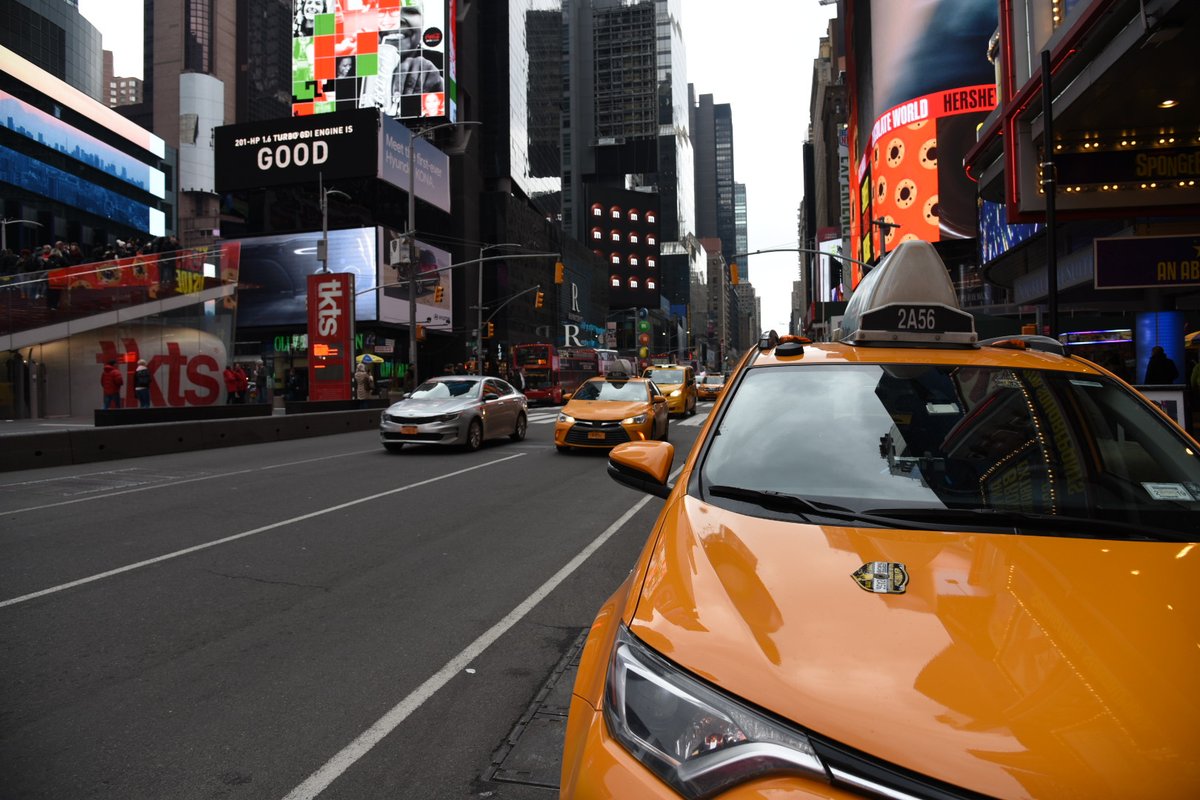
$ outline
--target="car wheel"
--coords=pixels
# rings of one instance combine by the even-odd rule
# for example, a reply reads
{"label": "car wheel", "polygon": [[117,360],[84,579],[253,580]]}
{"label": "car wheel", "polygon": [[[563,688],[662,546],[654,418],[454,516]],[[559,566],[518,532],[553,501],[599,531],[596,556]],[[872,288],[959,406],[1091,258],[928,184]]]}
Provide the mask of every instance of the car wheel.
{"label": "car wheel", "polygon": [[660,441],[667,442],[669,439],[669,432],[670,426],[669,419],[665,419],[662,433]]}
{"label": "car wheel", "polygon": [[470,422],[465,443],[465,448],[469,451],[475,451],[479,449],[483,441],[483,432],[480,420],[475,419]]}
{"label": "car wheel", "polygon": [[696,409],[697,401],[693,400],[689,409],[687,412],[687,416],[692,416],[696,413]]}
{"label": "car wheel", "polygon": [[519,415],[512,434],[510,436],[510,440],[518,442],[524,440],[527,432],[527,419],[525,413],[518,414]]}
{"label": "car wheel", "polygon": [[556,445],[556,450],[560,453],[569,453],[572,449],[567,446],[563,445]]}
{"label": "car wheel", "polygon": [[401,453],[404,447],[403,443],[393,442],[387,442],[383,444],[386,451],[390,453]]}

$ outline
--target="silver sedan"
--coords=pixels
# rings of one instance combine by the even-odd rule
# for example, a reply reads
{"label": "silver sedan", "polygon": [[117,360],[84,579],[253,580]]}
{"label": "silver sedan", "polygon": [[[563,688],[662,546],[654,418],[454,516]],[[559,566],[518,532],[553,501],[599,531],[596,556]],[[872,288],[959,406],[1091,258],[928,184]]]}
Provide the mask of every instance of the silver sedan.
{"label": "silver sedan", "polygon": [[388,407],[381,415],[380,426],[381,443],[389,452],[400,452],[405,443],[459,445],[471,451],[476,450],[488,439],[507,437],[514,441],[524,440],[527,429],[527,398],[505,381],[491,377],[449,375],[426,380],[406,398]]}

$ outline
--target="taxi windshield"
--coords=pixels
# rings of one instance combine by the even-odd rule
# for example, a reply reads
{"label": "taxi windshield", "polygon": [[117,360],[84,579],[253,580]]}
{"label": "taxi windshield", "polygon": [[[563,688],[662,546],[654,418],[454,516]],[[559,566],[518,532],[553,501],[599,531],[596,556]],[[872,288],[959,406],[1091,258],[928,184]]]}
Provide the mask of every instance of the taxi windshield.
{"label": "taxi windshield", "polygon": [[724,377],[719,375],[715,376],[706,376],[700,379],[700,383],[707,385],[723,385],[725,381]]}
{"label": "taxi windshield", "polygon": [[944,522],[1024,529],[1012,521],[1091,520],[1146,527],[1143,535],[1194,534],[1200,503],[1200,458],[1189,443],[1127,389],[1104,377],[1064,371],[986,367],[862,364],[749,369],[725,409],[703,462],[700,483],[730,497],[748,494],[789,496],[883,517]]}
{"label": "taxi windshield", "polygon": [[682,369],[654,369],[647,372],[646,376],[652,379],[657,383],[661,385],[669,385],[682,383],[684,379],[684,373]]}
{"label": "taxi windshield", "polygon": [[639,381],[620,381],[607,380],[603,381],[589,381],[583,384],[573,396],[572,400],[644,401],[648,400],[646,385]]}

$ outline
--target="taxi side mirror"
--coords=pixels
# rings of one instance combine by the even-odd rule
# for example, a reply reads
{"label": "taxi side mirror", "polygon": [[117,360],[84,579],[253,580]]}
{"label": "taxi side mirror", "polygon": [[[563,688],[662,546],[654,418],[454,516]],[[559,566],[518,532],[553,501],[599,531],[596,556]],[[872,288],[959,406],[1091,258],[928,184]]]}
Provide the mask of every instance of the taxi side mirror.
{"label": "taxi side mirror", "polygon": [[674,488],[667,483],[674,457],[674,446],[668,442],[654,441],[630,442],[618,445],[610,451],[608,463],[608,473],[616,482],[634,489],[666,499]]}
{"label": "taxi side mirror", "polygon": [[652,403],[663,403],[667,402],[666,397],[660,394],[657,394],[652,397]]}

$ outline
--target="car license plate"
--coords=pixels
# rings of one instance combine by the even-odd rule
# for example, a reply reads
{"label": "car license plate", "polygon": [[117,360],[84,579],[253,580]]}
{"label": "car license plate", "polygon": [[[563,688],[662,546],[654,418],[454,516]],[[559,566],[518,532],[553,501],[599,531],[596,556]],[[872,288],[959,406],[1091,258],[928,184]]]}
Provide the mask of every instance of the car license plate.
{"label": "car license plate", "polygon": [[401,434],[408,435],[414,435],[418,433],[418,427],[414,425],[403,425],[400,429]]}
{"label": "car license plate", "polygon": [[596,439],[601,440],[605,439],[605,433],[602,431],[592,431],[588,433],[588,439]]}

